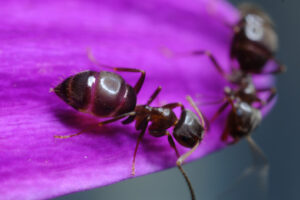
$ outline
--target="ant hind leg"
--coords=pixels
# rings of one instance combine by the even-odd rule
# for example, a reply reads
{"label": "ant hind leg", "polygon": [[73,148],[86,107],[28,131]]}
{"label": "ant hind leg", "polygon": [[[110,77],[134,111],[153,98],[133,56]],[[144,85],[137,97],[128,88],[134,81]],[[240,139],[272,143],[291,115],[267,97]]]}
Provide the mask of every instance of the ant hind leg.
{"label": "ant hind leg", "polygon": [[134,87],[136,94],[138,94],[144,82],[145,78],[145,71],[138,69],[132,68],[114,67],[110,67],[112,66],[102,64],[97,61],[94,57],[90,49],[87,49],[87,52],[89,60],[97,66],[112,69],[110,70],[125,72],[137,72],[141,73],[141,75]]}

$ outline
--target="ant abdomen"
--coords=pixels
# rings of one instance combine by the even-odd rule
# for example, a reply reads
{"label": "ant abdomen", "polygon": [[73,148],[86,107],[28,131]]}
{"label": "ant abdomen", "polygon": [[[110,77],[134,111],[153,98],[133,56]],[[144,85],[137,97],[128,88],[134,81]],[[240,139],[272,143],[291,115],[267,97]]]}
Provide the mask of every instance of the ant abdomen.
{"label": "ant abdomen", "polygon": [[97,116],[101,117],[105,117],[114,116],[128,112],[134,110],[136,103],[136,94],[133,88],[125,82],[123,78],[117,74],[111,72],[103,71],[99,72],[91,71],[85,71],[69,77],[56,87],[54,89],[55,93],[63,100],[68,104],[77,110],[85,112],[89,112]]}
{"label": "ant abdomen", "polygon": [[263,69],[268,60],[272,58],[277,48],[277,35],[274,29],[273,24],[269,16],[261,10],[255,6],[247,3],[241,5],[240,10],[242,16],[240,21],[237,25],[238,30],[235,34],[232,42],[231,49],[231,58],[237,59],[240,65],[241,69],[247,72],[256,73],[260,73]]}
{"label": "ant abdomen", "polygon": [[186,147],[193,148],[196,144],[196,143],[202,140],[204,135],[204,128],[201,124],[199,120],[199,119],[195,113],[189,110],[183,110],[181,114],[180,118],[173,131],[173,134],[177,142]]}
{"label": "ant abdomen", "polygon": [[[88,107],[91,101],[91,97],[92,87],[93,86],[96,79],[97,73],[98,72],[90,71],[85,71],[72,76],[71,76],[66,79],[61,83],[54,88],[54,92],[63,100],[68,104],[77,110],[86,110]],[[89,79],[89,84],[88,82]]]}

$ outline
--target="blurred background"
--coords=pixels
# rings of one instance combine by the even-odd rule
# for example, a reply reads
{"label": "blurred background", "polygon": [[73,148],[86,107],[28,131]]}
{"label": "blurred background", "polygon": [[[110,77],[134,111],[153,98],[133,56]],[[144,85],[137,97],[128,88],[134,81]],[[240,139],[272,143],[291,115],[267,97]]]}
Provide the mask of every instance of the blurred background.
{"label": "blurred background", "polygon": [[[254,139],[264,151],[268,158],[270,166],[269,173],[269,177],[268,192],[262,191],[262,186],[258,183],[262,178],[261,171],[257,170],[250,175],[243,178],[236,184],[239,177],[245,169],[251,167],[252,161],[251,153],[247,144],[244,140],[233,146],[227,148],[221,151],[210,155],[200,160],[184,165],[184,167],[190,178],[195,190],[198,200],[218,200],[216,199],[229,200],[267,199],[278,200],[286,199],[293,200],[300,199],[300,169],[299,150],[300,134],[296,132],[300,130],[299,113],[300,94],[299,89],[300,61],[299,57],[300,47],[300,14],[299,10],[300,6],[300,1],[294,0],[254,0],[248,1],[259,5],[271,16],[275,23],[279,38],[279,50],[277,54],[277,58],[288,67],[288,71],[284,74],[279,75],[277,79],[277,85],[279,96],[277,104],[253,135]],[[128,200],[139,199],[143,200],[164,199],[172,199],[176,200],[189,199],[189,192],[184,180],[177,168],[172,168],[158,173],[125,181],[112,185],[93,190],[67,195],[55,199],[57,200],[80,199],[94,199],[113,200],[117,199]],[[235,6],[244,1],[234,0],[230,0]]]}

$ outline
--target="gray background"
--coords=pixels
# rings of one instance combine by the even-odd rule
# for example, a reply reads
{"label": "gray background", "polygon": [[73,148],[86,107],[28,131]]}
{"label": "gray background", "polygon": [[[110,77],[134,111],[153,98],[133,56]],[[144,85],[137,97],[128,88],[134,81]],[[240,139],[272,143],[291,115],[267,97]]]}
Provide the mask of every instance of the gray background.
{"label": "gray background", "polygon": [[[254,136],[255,141],[262,147],[270,162],[268,199],[277,200],[287,199],[292,200],[300,199],[300,171],[299,148],[300,139],[299,128],[300,130],[299,112],[300,94],[298,78],[300,74],[299,50],[300,40],[300,1],[296,0],[260,0],[255,1],[249,1],[259,5],[270,14],[276,24],[277,29],[280,40],[277,58],[288,66],[288,71],[278,77],[277,85],[279,93],[279,99],[271,114],[265,119],[260,127],[255,131]],[[198,200],[213,200],[220,199],[224,200],[251,199],[265,199],[266,193],[260,191],[261,187],[256,183],[258,179],[255,175],[258,171],[250,176],[243,178],[240,184],[234,184],[244,169],[251,166],[251,155],[246,141],[241,142],[220,152],[215,153],[195,162],[187,164],[184,167],[192,181]],[[121,182],[116,184],[88,191],[72,194],[57,198],[55,200],[80,199],[99,199],[108,200],[113,199],[132,200],[139,199],[143,200],[162,199],[189,199],[189,195],[187,187],[182,177],[176,168],[162,172]],[[235,0],[231,0],[232,3],[237,4],[243,1]]]}

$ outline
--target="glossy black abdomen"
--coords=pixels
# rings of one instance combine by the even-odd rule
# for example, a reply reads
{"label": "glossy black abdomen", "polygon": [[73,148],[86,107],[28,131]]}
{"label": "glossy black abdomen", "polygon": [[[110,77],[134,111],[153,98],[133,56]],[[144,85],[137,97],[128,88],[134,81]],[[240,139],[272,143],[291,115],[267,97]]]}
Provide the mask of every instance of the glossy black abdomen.
{"label": "glossy black abdomen", "polygon": [[91,94],[93,82],[95,82],[98,72],[90,71],[85,71],[72,76],[71,76],[64,80],[64,81],[54,88],[54,92],[63,100],[68,104],[77,110],[86,110],[91,102]]}
{"label": "glossy black abdomen", "polygon": [[129,112],[134,110],[136,103],[136,95],[134,90],[131,86],[127,84],[121,76],[112,72],[104,71],[99,72],[91,71],[85,71],[69,77],[60,84],[54,89],[55,93],[63,100],[77,110],[85,112],[89,112],[97,116],[102,117],[110,117],[118,115],[124,113]]}

